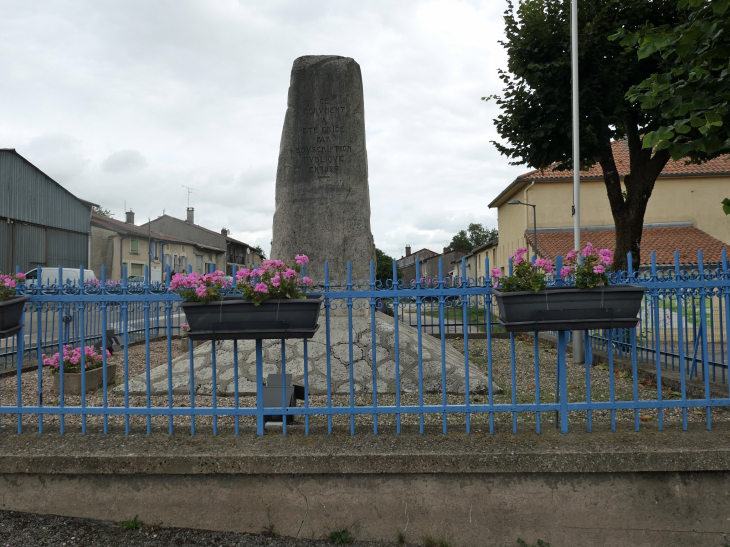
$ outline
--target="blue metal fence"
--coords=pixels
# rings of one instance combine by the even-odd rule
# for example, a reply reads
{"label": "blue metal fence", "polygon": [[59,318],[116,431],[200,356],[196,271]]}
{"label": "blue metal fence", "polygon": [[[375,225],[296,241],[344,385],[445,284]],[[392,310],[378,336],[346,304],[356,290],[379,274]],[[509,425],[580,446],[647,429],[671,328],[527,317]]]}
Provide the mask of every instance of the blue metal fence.
{"label": "blue metal fence", "polygon": [[[510,334],[508,340],[493,339],[495,313],[489,279],[446,279],[442,271],[437,279],[420,281],[409,287],[396,283],[375,281],[373,264],[369,281],[330,282],[325,265],[325,280],[314,288],[326,296],[321,327],[325,329],[327,369],[326,396],[310,397],[308,341],[303,341],[304,400],[302,406],[287,406],[284,384],[281,408],[263,407],[263,342],[255,341],[256,397],[239,394],[238,343],[233,346],[234,391],[231,397],[218,392],[215,344],[211,344],[212,392],[204,396],[195,392],[193,343],[188,346],[190,381],[187,393],[177,392],[172,383],[173,339],[180,325],[179,296],[168,292],[165,285],[106,284],[94,285],[32,286],[20,289],[31,297],[24,312],[24,330],[4,343],[12,354],[15,374],[3,377],[0,386],[0,428],[15,424],[19,433],[29,426],[44,432],[44,419],[64,433],[67,419],[85,433],[89,422],[109,432],[110,421],[123,425],[126,434],[139,423],[149,432],[163,421],[169,433],[184,425],[194,434],[197,422],[209,422],[217,435],[219,417],[238,435],[243,424],[264,433],[265,416],[296,416],[308,435],[311,421],[318,420],[329,433],[341,425],[355,434],[363,417],[375,434],[386,420],[400,434],[402,423],[413,423],[422,434],[426,425],[438,423],[444,434],[457,428],[470,433],[475,422],[492,432],[503,423],[516,432],[521,422],[539,432],[546,415],[567,434],[570,420],[592,429],[594,416],[604,417],[615,431],[618,414],[630,412],[637,431],[646,416],[664,426],[664,415],[674,412],[686,430],[689,409],[700,409],[709,429],[713,409],[730,406],[730,397],[712,397],[711,382],[724,381],[730,356],[730,271],[725,253],[720,266],[704,266],[700,252],[697,268],[682,267],[677,256],[674,269],[652,267],[648,271],[615,273],[612,283],[640,283],[649,287],[642,309],[641,324],[636,328],[586,333],[586,365],[569,364],[568,352],[569,332],[558,332],[555,360],[536,335],[528,342]],[[61,351],[64,344],[83,346],[100,339],[106,349],[105,332],[112,327],[123,336],[124,346],[121,362],[123,395],[109,391],[108,362],[104,356],[102,395],[86,395],[86,372],[81,373],[81,396],[66,395],[63,374],[57,375],[61,391],[56,395],[49,390],[50,374],[43,371],[42,351]],[[359,308],[370,311],[372,389],[367,393],[355,393],[353,346],[353,315]],[[347,316],[349,356],[349,392],[333,394],[330,364],[332,316],[336,309]],[[393,331],[396,388],[392,394],[379,394],[376,311],[390,311]],[[418,346],[418,391],[409,394],[401,388],[401,333],[408,324],[413,316]],[[441,350],[441,388],[428,392],[424,389],[423,350],[424,326],[430,318],[437,319],[435,335]],[[461,322],[458,345],[463,352],[464,392],[458,395],[446,390],[446,348],[449,323]],[[168,364],[167,393],[154,396],[151,387],[151,352],[159,351]],[[607,352],[608,389],[600,395],[591,353],[598,348]],[[478,360],[488,381],[487,393],[470,394],[470,360]],[[617,358],[628,359],[631,364],[626,397],[617,394]],[[680,391],[665,395],[661,372],[671,367],[680,376]],[[656,381],[648,390],[639,380],[638,365],[642,360],[653,364]],[[144,374],[147,392],[140,396],[129,391],[132,367]],[[688,398],[687,381],[699,378],[703,381],[704,397]],[[282,339],[279,371],[285,375],[288,363],[286,345]],[[486,336],[480,347],[471,337],[470,323]],[[131,359],[134,336],[145,342]],[[495,378],[499,378],[505,393],[496,393]],[[158,334],[164,335],[154,348],[152,338]],[[287,433],[287,418],[281,424],[283,434]],[[523,384],[532,382],[526,396]]]}

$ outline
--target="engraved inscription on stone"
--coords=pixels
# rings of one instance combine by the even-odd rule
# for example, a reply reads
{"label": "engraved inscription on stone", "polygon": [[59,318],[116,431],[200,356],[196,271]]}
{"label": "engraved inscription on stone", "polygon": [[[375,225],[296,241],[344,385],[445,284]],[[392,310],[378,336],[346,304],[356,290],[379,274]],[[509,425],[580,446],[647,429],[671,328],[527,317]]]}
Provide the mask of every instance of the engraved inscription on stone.
{"label": "engraved inscription on stone", "polygon": [[300,162],[309,169],[310,174],[325,177],[335,173],[340,173],[350,159],[353,146],[341,143],[346,131],[344,120],[346,116],[346,106],[335,106],[338,97],[321,97],[315,101],[317,105],[303,109],[303,116],[311,118],[311,121],[305,121],[308,125],[302,128],[303,144],[295,149],[296,154],[300,155]]}

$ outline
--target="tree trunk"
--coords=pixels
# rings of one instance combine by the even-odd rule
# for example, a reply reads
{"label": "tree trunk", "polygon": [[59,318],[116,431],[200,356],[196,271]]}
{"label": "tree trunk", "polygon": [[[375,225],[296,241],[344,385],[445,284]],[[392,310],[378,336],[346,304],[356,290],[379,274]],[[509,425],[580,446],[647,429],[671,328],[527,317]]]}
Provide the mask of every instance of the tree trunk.
{"label": "tree trunk", "polygon": [[661,150],[652,155],[652,149],[642,149],[642,140],[638,133],[638,128],[633,120],[629,120],[626,125],[630,164],[630,173],[624,177],[625,192],[621,185],[620,175],[616,167],[611,142],[604,143],[599,160],[603,171],[604,179],[615,225],[615,245],[613,271],[619,271],[628,269],[627,253],[631,252],[632,264],[635,271],[639,268],[641,261],[641,243],[644,219],[647,205],[657,178],[670,158],[667,150]]}
{"label": "tree trunk", "polygon": [[628,253],[631,253],[632,265],[633,271],[638,271],[641,261],[641,243],[643,232],[643,224],[646,207],[648,200],[636,198],[630,201],[627,198],[623,213],[620,216],[614,215],[615,227],[615,237],[616,245],[614,255],[614,263],[613,267],[614,271],[628,270]]}

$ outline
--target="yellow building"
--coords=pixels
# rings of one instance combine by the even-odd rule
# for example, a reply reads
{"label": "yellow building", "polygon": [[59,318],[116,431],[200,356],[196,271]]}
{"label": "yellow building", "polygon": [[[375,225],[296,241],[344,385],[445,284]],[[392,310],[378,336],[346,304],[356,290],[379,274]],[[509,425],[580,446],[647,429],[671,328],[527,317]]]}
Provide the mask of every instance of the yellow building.
{"label": "yellow building", "polygon": [[[730,195],[730,154],[700,165],[685,165],[684,161],[675,162],[670,160],[656,181],[644,218],[644,234],[642,238],[642,263],[649,263],[651,251],[656,250],[658,263],[673,263],[673,250],[678,249],[682,254],[682,261],[696,262],[698,248],[704,249],[706,261],[717,261],[722,248],[730,244],[730,221],[723,211],[720,202]],[[573,171],[557,171],[552,168],[532,171],[519,176],[488,205],[498,209],[499,243],[490,258],[491,267],[499,267],[506,273],[509,257],[517,248],[529,246],[533,250],[533,209],[523,205],[509,205],[509,201],[516,199],[536,206],[536,216],[538,239],[538,255],[549,258],[566,253],[573,248],[573,180]],[[589,170],[581,173],[580,191],[581,247],[589,241],[597,245],[599,240],[608,248],[614,249],[614,223],[600,166],[596,165]],[[613,144],[614,156],[622,181],[629,170],[628,150],[624,142],[616,140]]]}
{"label": "yellow building", "polygon": [[225,261],[225,251],[149,230],[135,225],[132,211],[127,213],[127,223],[92,213],[91,226],[91,267],[97,277],[101,279],[101,266],[104,265],[107,280],[121,280],[123,266],[127,267],[127,277],[144,276],[145,266],[149,267],[149,279],[153,282],[163,281],[165,268],[169,265],[172,272],[186,272],[189,264],[196,273],[203,273],[222,256]]}

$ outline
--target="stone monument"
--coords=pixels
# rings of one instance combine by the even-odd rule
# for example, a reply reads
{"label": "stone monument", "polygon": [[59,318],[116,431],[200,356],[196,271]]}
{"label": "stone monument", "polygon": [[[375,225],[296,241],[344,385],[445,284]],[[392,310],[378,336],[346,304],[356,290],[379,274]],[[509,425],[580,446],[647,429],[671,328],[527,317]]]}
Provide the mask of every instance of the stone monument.
{"label": "stone monument", "polygon": [[308,254],[307,275],[316,282],[324,280],[324,262],[328,261],[330,281],[347,280],[347,260],[352,262],[352,280],[370,280],[370,260],[375,260],[375,250],[370,224],[370,209],[362,79],[360,67],[352,58],[337,56],[304,56],[295,60],[292,68],[286,114],[281,138],[276,181],[276,207],[273,222],[272,259],[289,260],[297,254]]}
{"label": "stone monument", "polygon": [[[353,59],[336,56],[305,56],[295,60],[292,70],[287,109],[281,140],[276,183],[276,208],[273,225],[272,258],[287,260],[304,253],[310,258],[306,274],[316,282],[324,280],[324,262],[328,261],[330,282],[341,282],[347,280],[347,260],[352,262],[352,281],[369,281],[370,261],[376,259],[370,224],[370,211],[361,68]],[[325,318],[320,316],[320,329],[309,343],[307,368],[310,394],[321,395],[327,392],[327,356],[329,352],[332,391],[336,394],[349,393],[349,380],[352,373],[355,392],[363,393],[373,392],[373,360],[377,369],[376,390],[381,393],[418,392],[421,380],[424,392],[464,393],[467,368],[471,393],[488,392],[488,380],[481,370],[470,363],[465,366],[464,356],[447,343],[442,350],[439,340],[424,333],[419,347],[418,330],[403,322],[398,323],[399,345],[395,344],[395,318],[375,312],[375,349],[368,301],[354,316],[351,325],[340,299],[332,299],[335,304],[330,311],[330,341],[327,347]],[[189,393],[191,388],[189,356],[185,353],[171,363],[158,366],[150,372],[152,393],[167,393],[169,372],[175,393]],[[243,394],[256,394],[256,359],[253,340],[240,340],[238,344],[238,389]],[[224,341],[215,346],[217,367],[216,390],[229,394],[234,392],[234,341]],[[212,394],[212,346],[207,342],[194,350],[193,390],[200,394]],[[302,340],[286,340],[286,372],[292,374],[293,384],[303,384],[305,362]],[[281,341],[263,340],[263,376],[281,372]],[[131,393],[145,393],[147,377],[143,374],[130,380],[129,389]],[[400,386],[396,383],[396,358],[399,364]],[[446,384],[442,386],[442,368],[445,364]],[[350,353],[350,331],[354,347]],[[124,385],[114,390],[123,393]],[[494,393],[502,392],[495,384]]]}

